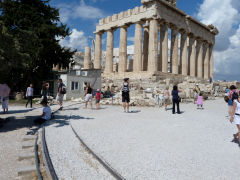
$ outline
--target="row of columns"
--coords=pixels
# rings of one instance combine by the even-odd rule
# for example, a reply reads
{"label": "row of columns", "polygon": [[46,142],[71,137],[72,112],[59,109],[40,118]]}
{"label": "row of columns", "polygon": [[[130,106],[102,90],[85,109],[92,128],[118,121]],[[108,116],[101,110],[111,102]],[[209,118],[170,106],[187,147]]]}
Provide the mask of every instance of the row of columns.
{"label": "row of columns", "polygon": [[[208,44],[207,41],[195,38],[193,34],[188,34],[183,30],[178,30],[176,26],[164,22],[160,22],[156,19],[151,19],[144,27],[142,22],[135,23],[134,57],[133,70],[135,72],[147,71],[153,73],[160,71],[166,73],[169,71],[168,54],[168,41],[169,33],[168,28],[171,28],[171,38],[170,61],[170,72],[174,74],[190,75],[190,76],[208,79],[213,76],[213,45]],[[122,26],[120,29],[119,56],[119,65],[118,72],[123,73],[127,71],[127,30],[128,26]],[[105,73],[113,73],[113,52],[114,30],[110,29],[107,33],[106,59],[105,66]],[[96,33],[96,40],[94,68],[99,69],[101,68],[102,44],[102,33]],[[179,37],[179,33],[181,34],[180,45],[180,54],[178,45]],[[159,27],[160,29],[160,43],[159,40]]]}

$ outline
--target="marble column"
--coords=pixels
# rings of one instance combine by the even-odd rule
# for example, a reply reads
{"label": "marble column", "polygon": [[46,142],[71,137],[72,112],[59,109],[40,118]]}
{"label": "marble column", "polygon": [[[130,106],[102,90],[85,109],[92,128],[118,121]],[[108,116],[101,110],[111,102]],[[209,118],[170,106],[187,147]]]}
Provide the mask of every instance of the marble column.
{"label": "marble column", "polygon": [[163,23],[160,27],[160,42],[161,44],[160,49],[160,53],[162,65],[162,72],[167,73],[168,73],[168,28],[167,24]]}
{"label": "marble column", "polygon": [[171,63],[172,71],[170,71],[174,74],[178,74],[179,70],[178,57],[178,31],[175,27],[171,27],[171,55],[170,53],[171,57]]}
{"label": "marble column", "polygon": [[209,73],[211,78],[214,79],[214,56],[213,49],[214,45],[212,43],[209,48],[210,63],[209,67],[210,65],[210,72]]}
{"label": "marble column", "polygon": [[124,26],[120,28],[120,35],[119,52],[119,65],[118,72],[121,73],[126,72],[127,68],[127,26]]}
{"label": "marble column", "polygon": [[192,36],[189,36],[189,48],[188,55],[190,56],[188,56],[190,64],[190,76],[195,77],[196,77],[196,51],[195,40],[194,36],[190,35]]}
{"label": "marble column", "polygon": [[144,35],[143,50],[143,57],[142,61],[143,61],[142,65],[143,67],[142,69],[143,71],[147,71],[148,63],[148,54],[149,38],[149,27],[147,26],[145,27],[144,28]]}
{"label": "marble column", "polygon": [[182,75],[187,76],[188,74],[188,69],[189,63],[188,65],[187,50],[187,34],[185,32],[181,32],[181,38],[180,53],[180,57],[181,73]]}
{"label": "marble column", "polygon": [[133,70],[134,72],[138,72],[142,71],[142,34],[143,28],[141,22],[137,22],[135,25],[135,31],[134,52]]}
{"label": "marble column", "polygon": [[205,53],[204,60],[204,79],[208,80],[209,78],[209,59],[210,61],[209,56],[209,45],[206,41],[206,43],[204,43],[204,49]]}
{"label": "marble column", "polygon": [[84,69],[91,69],[91,48],[89,47],[85,47],[84,63]]}
{"label": "marble column", "polygon": [[112,73],[113,71],[113,37],[114,39],[113,34],[114,36],[113,31],[114,30],[108,30],[107,33],[107,40],[106,55],[105,69],[105,73]]}
{"label": "marble column", "polygon": [[94,65],[94,69],[101,69],[101,65],[102,53],[102,33],[96,33],[95,49],[95,56]]}
{"label": "marble column", "polygon": [[201,40],[197,40],[197,54],[196,52],[197,56],[197,77],[199,78],[203,78],[203,44]]}
{"label": "marble column", "polygon": [[149,47],[148,64],[148,72],[151,73],[155,73],[157,71],[158,67],[157,68],[158,62],[157,63],[158,57],[158,21],[156,19],[152,19],[150,20],[149,35]]}

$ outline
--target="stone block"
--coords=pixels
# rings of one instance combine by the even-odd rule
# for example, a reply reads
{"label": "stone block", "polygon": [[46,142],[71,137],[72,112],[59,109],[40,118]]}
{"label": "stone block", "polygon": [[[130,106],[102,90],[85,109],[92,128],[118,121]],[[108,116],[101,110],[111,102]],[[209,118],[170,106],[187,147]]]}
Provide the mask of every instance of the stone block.
{"label": "stone block", "polygon": [[130,9],[124,12],[124,17],[127,17],[131,16],[132,12],[132,10]]}
{"label": "stone block", "polygon": [[140,9],[141,8],[137,7],[133,9],[133,14],[136,14],[134,15],[139,14],[140,10]]}
{"label": "stone block", "polygon": [[105,23],[110,23],[112,20],[112,16],[107,16],[109,17],[105,18]]}
{"label": "stone block", "polygon": [[148,9],[144,6],[140,6],[140,11],[141,13],[146,11]]}
{"label": "stone block", "polygon": [[99,25],[103,25],[105,23],[105,19],[100,19],[99,21]]}
{"label": "stone block", "polygon": [[119,20],[124,18],[124,12],[121,12],[118,14],[118,18]]}
{"label": "stone block", "polygon": [[20,176],[27,175],[31,174],[34,175],[36,174],[36,167],[33,165],[28,165],[30,166],[25,166],[20,168],[18,172],[19,177]]}
{"label": "stone block", "polygon": [[114,14],[112,17],[112,21],[114,21],[118,20],[118,14]]}

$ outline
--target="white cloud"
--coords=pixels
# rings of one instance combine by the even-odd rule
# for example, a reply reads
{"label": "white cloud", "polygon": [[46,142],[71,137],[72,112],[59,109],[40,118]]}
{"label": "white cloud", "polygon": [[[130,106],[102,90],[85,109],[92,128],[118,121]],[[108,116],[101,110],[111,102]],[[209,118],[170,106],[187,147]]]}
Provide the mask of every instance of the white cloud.
{"label": "white cloud", "polygon": [[239,56],[240,48],[240,0],[204,0],[200,7],[197,17],[204,23],[207,24],[212,24],[218,28],[220,33],[216,36],[215,53],[215,74],[218,78],[223,79],[227,79],[231,80],[236,79],[240,80],[240,70],[239,72],[240,62]]}
{"label": "white cloud", "polygon": [[68,4],[61,4],[57,7],[60,9],[60,18],[63,23],[65,23],[70,19],[98,19],[107,16],[105,12],[98,8],[88,5],[82,0],[77,4],[76,3]]}
{"label": "white cloud", "polygon": [[64,39],[61,39],[60,42],[61,46],[71,48],[72,50],[79,49],[77,50],[82,50],[88,45],[88,41],[87,36],[86,38],[83,31],[79,31],[75,29],[73,29],[71,35],[68,37]]}

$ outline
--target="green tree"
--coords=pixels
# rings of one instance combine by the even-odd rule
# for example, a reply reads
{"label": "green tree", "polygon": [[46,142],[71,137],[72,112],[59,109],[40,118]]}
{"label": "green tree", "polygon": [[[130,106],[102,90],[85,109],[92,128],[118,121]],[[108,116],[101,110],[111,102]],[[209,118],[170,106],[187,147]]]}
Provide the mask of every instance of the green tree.
{"label": "green tree", "polygon": [[14,90],[20,90],[26,87],[28,83],[32,82],[39,85],[44,80],[53,78],[52,69],[53,64],[60,64],[64,67],[67,67],[74,52],[69,49],[61,47],[58,39],[70,35],[69,29],[66,25],[61,23],[59,17],[59,10],[50,6],[49,4],[49,0],[6,0],[1,1],[0,8],[0,62],[2,67],[0,67],[0,81],[8,82]]}

